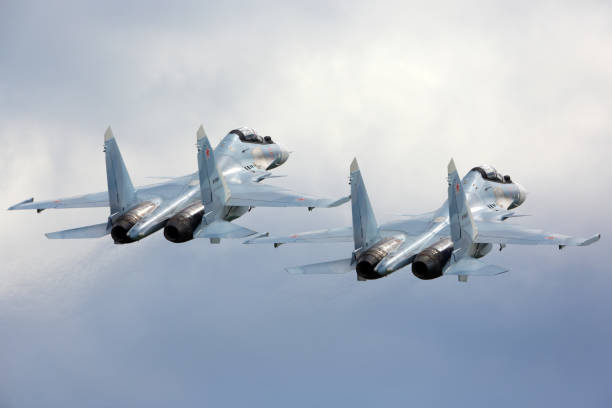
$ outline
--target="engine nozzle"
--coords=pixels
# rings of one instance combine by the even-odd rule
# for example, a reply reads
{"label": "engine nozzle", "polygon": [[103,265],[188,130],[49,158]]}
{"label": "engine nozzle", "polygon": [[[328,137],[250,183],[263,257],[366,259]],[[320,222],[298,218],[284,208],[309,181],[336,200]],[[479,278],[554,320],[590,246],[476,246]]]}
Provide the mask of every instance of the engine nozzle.
{"label": "engine nozzle", "polygon": [[378,242],[357,257],[356,273],[362,278],[371,280],[380,278],[386,275],[378,273],[375,269],[376,267],[389,253],[400,245],[402,241],[396,237],[384,239]]}
{"label": "engine nozzle", "polygon": [[412,272],[418,279],[429,280],[442,276],[444,267],[450,259],[454,248],[452,241],[447,238],[443,238],[435,244],[418,253],[412,263]]}
{"label": "engine nozzle", "polygon": [[167,240],[176,243],[182,243],[193,239],[193,233],[202,220],[205,208],[200,201],[189,206],[169,219],[164,229],[164,235]]}
{"label": "engine nozzle", "polygon": [[144,202],[129,210],[118,218],[113,224],[111,231],[111,236],[116,244],[124,244],[136,241],[128,235],[129,230],[145,216],[153,211],[157,206],[151,202]]}

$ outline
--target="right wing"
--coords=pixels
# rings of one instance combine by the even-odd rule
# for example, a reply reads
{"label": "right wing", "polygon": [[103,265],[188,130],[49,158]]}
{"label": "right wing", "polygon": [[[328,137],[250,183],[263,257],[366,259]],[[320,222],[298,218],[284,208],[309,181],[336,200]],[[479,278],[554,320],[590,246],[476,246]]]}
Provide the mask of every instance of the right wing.
{"label": "right wing", "polygon": [[261,236],[245,241],[244,244],[274,244],[276,245],[290,243],[323,243],[346,242],[353,242],[353,231],[352,227],[343,227],[337,228],[292,234],[287,236]]}
{"label": "right wing", "polygon": [[522,226],[498,222],[476,222],[478,233],[475,242],[480,243],[503,244],[534,245],[557,245],[561,247],[569,245],[576,246],[584,246],[589,245],[599,240],[601,236],[599,233],[589,238],[573,237],[555,233],[551,233],[540,230],[526,228]]}
{"label": "right wing", "polygon": [[79,208],[102,207],[109,207],[109,199],[108,192],[98,192],[100,193],[95,193],[53,200],[34,202],[33,198],[31,198],[8,208],[8,210],[20,210],[33,209],[41,211],[45,209],[54,208]]}

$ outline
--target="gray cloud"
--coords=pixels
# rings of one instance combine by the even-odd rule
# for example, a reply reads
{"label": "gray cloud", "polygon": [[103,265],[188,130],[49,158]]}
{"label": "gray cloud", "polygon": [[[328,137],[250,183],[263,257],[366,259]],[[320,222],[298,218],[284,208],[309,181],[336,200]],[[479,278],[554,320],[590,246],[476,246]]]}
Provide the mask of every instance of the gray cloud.
{"label": "gray cloud", "polygon": [[[610,289],[605,238],[612,230],[605,204],[612,198],[608,166],[612,80],[610,6],[603,1],[575,4],[486,2],[412,4],[403,2],[363,3],[188,2],[170,7],[166,2],[101,4],[20,2],[6,5],[0,15],[0,187],[2,208],[27,197],[48,198],[106,189],[101,144],[104,128],[111,123],[134,179],[143,184],[149,175],[179,175],[195,170],[194,132],[202,121],[214,142],[232,127],[250,124],[295,151],[277,184],[330,196],[346,190],[348,162],[357,155],[379,217],[430,210],[445,198],[445,164],[453,155],[462,172],[483,161],[496,165],[532,191],[523,211],[534,215],[524,223],[574,234],[604,233],[604,241],[586,249],[510,248],[490,256],[490,261],[512,267],[511,273],[494,279],[475,279],[462,287],[450,278],[421,283],[406,270],[379,281],[360,284],[352,276],[303,278],[283,274],[282,266],[336,258],[351,250],[349,246],[244,247],[233,241],[214,247],[203,241],[171,246],[160,235],[123,248],[109,242],[48,242],[41,233],[103,221],[106,210],[48,211],[41,214],[1,212],[0,248],[4,262],[0,272],[0,406],[65,406],[272,405],[276,406],[385,405],[608,405],[611,397],[606,379],[610,364]],[[237,222],[258,230],[286,232],[350,223],[348,208],[314,211],[257,209]]]}

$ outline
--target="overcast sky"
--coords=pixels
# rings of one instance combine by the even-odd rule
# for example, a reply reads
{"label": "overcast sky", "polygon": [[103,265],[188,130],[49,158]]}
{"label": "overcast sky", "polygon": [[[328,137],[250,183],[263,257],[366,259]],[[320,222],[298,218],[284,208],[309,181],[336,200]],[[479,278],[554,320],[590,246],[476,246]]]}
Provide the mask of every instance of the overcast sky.
{"label": "overcast sky", "polygon": [[[612,278],[609,261],[612,128],[612,8],[608,1],[558,2],[453,1],[406,2],[161,2],[3,2],[0,6],[0,208],[30,197],[51,198],[106,190],[102,145],[104,129],[111,124],[134,182],[149,183],[148,176],[177,176],[196,171],[195,131],[202,122],[214,145],[230,130],[246,124],[295,152],[278,173],[290,176],[273,182],[322,197],[346,194],[349,161],[357,156],[379,220],[432,210],[446,198],[446,163],[453,156],[461,173],[480,163],[492,164],[530,190],[521,223],[557,232],[586,236],[602,232],[602,241],[588,248],[510,247],[485,259],[512,268],[508,274],[461,283],[450,277],[421,282],[406,269],[378,281],[357,282],[354,275],[306,277],[287,275],[282,267],[345,257],[351,252],[351,245],[243,246],[236,240],[213,246],[203,239],[176,246],[157,234],[133,245],[118,246],[108,238],[90,241],[50,241],[43,233],[105,221],[107,209],[0,213],[0,407],[335,406],[611,406]],[[283,233],[350,224],[350,206],[330,210],[256,209],[236,222],[251,229]]]}

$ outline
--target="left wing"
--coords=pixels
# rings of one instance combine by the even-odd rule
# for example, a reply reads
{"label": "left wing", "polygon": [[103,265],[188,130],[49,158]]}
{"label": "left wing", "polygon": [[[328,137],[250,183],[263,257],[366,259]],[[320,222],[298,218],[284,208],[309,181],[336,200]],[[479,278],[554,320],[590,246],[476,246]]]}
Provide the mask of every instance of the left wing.
{"label": "left wing", "polygon": [[77,196],[44,201],[34,202],[33,198],[31,198],[8,208],[8,210],[16,210],[35,209],[40,211],[51,208],[78,208],[101,207],[109,207],[109,197],[108,192],[100,192],[98,193],[88,194]]}
{"label": "left wing", "polygon": [[573,237],[555,233],[551,233],[535,229],[531,229],[518,225],[508,224],[500,222],[476,222],[478,233],[475,242],[480,243],[510,244],[527,245],[557,245],[561,247],[569,245],[576,246],[584,246],[592,244],[600,239],[601,234],[596,234],[589,238]]}
{"label": "left wing", "polygon": [[257,183],[249,181],[241,183],[232,182],[228,180],[227,184],[230,191],[230,196],[226,205],[235,206],[268,207],[336,207],[349,201],[350,196],[346,196],[336,200],[323,198],[318,198],[300,194],[291,190],[276,186]]}

